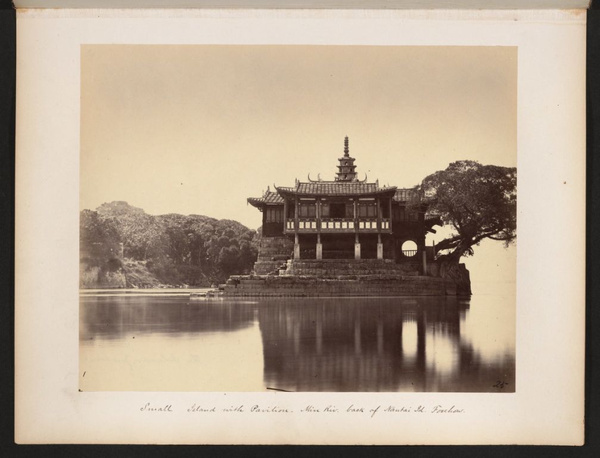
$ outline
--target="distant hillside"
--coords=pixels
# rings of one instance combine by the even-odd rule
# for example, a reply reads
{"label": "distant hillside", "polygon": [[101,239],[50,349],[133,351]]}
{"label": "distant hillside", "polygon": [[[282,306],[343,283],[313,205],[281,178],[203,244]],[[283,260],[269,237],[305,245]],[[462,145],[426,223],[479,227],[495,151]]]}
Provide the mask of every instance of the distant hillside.
{"label": "distant hillside", "polygon": [[117,287],[206,286],[222,282],[231,274],[248,273],[256,260],[259,237],[258,233],[233,220],[218,220],[206,216],[170,214],[155,216],[146,214],[143,210],[122,201],[103,203],[96,211],[83,210],[80,215],[80,286],[84,288]]}

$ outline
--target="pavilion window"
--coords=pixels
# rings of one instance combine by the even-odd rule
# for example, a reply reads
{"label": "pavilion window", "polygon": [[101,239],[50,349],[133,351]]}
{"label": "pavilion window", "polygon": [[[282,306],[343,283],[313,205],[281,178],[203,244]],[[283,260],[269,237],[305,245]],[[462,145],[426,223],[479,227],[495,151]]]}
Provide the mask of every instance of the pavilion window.
{"label": "pavilion window", "polygon": [[359,217],[363,218],[376,217],[377,215],[377,209],[375,204],[364,204],[360,203],[358,209]]}
{"label": "pavilion window", "polygon": [[293,202],[289,202],[287,205],[287,218],[294,218],[295,216],[295,207]]}
{"label": "pavilion window", "polygon": [[322,203],[321,206],[321,216],[326,218],[330,217],[330,207],[329,203]]}
{"label": "pavilion window", "polygon": [[389,200],[382,200],[381,203],[381,208],[382,218],[389,218]]}
{"label": "pavilion window", "polygon": [[349,218],[354,216],[354,204],[351,202],[345,204],[345,213],[344,217]]}
{"label": "pavilion window", "polygon": [[347,211],[346,204],[344,203],[331,203],[330,206],[330,217],[333,218],[345,218],[347,214],[352,214],[350,213],[346,213]]}
{"label": "pavilion window", "polygon": [[405,221],[406,219],[406,214],[405,209],[404,207],[400,207],[395,210],[395,211],[397,218],[400,221]]}
{"label": "pavilion window", "polygon": [[315,204],[300,204],[299,207],[299,217],[307,218],[312,218],[316,217],[316,208]]}
{"label": "pavilion window", "polygon": [[266,211],[266,222],[271,223],[279,223],[283,222],[283,210],[280,208],[267,208]]}

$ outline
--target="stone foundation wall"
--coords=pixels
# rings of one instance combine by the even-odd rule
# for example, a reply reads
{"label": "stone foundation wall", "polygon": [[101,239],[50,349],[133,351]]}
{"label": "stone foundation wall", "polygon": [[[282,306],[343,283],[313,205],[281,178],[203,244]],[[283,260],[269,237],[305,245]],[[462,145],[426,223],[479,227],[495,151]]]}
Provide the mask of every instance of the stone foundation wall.
{"label": "stone foundation wall", "polygon": [[285,264],[285,261],[291,257],[294,245],[292,241],[286,237],[263,237],[260,243],[257,261],[254,266],[254,272],[258,275],[270,275],[278,273],[278,269]]}
{"label": "stone foundation wall", "polygon": [[335,260],[291,259],[294,246],[293,241],[285,237],[264,237],[261,242],[257,261],[254,266],[254,274],[249,276],[232,276],[222,288],[225,296],[282,297],[398,296],[457,296],[457,282],[452,278],[441,276],[432,265],[428,276],[419,276],[419,263],[398,263],[390,259]]}
{"label": "stone foundation wall", "polygon": [[246,296],[271,297],[312,297],[375,296],[433,296],[456,295],[456,285],[452,281],[439,278],[411,276],[404,276],[388,277],[381,275],[359,277],[355,279],[327,279],[311,277],[249,277],[231,277],[223,288],[225,296],[242,297]]}

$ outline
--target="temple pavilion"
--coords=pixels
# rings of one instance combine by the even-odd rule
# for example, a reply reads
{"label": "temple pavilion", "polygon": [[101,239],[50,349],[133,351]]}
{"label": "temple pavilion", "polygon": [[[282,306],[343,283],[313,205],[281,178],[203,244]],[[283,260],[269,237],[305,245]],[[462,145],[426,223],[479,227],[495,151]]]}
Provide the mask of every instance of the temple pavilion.
{"label": "temple pavilion", "polygon": [[262,239],[255,271],[259,275],[268,274],[285,260],[346,260],[351,261],[374,260],[410,266],[422,275],[427,271],[426,262],[433,257],[433,251],[425,247],[425,236],[427,232],[435,232],[431,227],[440,221],[425,218],[425,206],[419,204],[419,193],[413,188],[400,188],[393,186],[380,186],[378,180],[371,182],[359,179],[356,169],[355,158],[350,156],[348,137],[345,137],[343,156],[338,159],[337,172],[334,181],[317,180],[299,181],[297,178],[293,187],[276,186],[274,190],[267,189],[261,198],[248,198],[248,202],[262,212]]}

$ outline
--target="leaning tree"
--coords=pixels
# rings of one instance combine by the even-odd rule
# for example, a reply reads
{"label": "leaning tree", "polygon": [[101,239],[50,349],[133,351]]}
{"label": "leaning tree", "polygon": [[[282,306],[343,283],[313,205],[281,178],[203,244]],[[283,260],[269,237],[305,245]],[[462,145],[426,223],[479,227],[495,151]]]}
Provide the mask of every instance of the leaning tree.
{"label": "leaning tree", "polygon": [[486,238],[503,242],[507,246],[516,239],[516,168],[512,168],[490,165],[482,165],[476,161],[464,160],[451,163],[445,170],[436,172],[426,177],[419,186],[422,198],[420,204],[427,204],[427,216],[440,218],[442,223],[451,227],[452,233],[446,238],[435,245],[435,249],[441,276],[455,279],[464,292],[470,292],[469,280],[464,278],[464,270],[459,268],[460,258],[473,254],[473,248]]}

